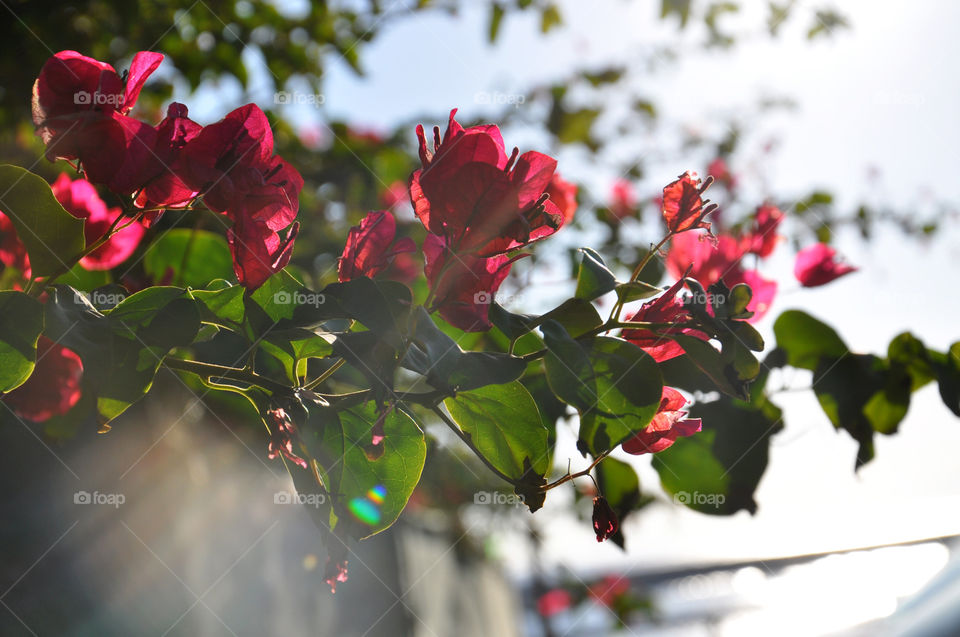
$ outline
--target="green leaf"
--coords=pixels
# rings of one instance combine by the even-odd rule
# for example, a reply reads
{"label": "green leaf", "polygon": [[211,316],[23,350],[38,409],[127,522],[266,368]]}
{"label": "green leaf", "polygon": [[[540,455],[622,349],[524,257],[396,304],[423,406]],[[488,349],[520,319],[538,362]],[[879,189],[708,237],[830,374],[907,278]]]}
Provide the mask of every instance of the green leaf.
{"label": "green leaf", "polygon": [[931,351],[932,364],[937,376],[941,397],[946,405],[955,415],[960,416],[960,341],[951,345],[950,349],[944,354]]}
{"label": "green leaf", "polygon": [[243,300],[244,288],[238,285],[232,285],[226,281],[221,279],[213,281],[205,290],[192,290],[188,293],[200,303],[203,321],[209,323],[233,329],[237,328],[242,324],[245,317],[245,308]]}
{"label": "green leaf", "polygon": [[493,385],[466,392],[458,393],[456,397],[446,399],[444,403],[452,418],[484,458],[499,471],[511,479],[535,482],[538,478],[541,482],[550,468],[550,449],[548,445],[548,429],[543,425],[536,403],[521,383],[512,382],[504,385]]}
{"label": "green leaf", "polygon": [[767,400],[755,405],[724,397],[717,401],[694,404],[689,416],[703,418],[703,430],[693,436],[680,438],[670,447],[654,455],[652,465],[659,474],[663,488],[673,496],[675,502],[704,513],[716,515],[730,515],[742,509],[755,513],[757,505],[752,497],[768,464],[770,437],[782,429],[781,410]]}
{"label": "green leaf", "polygon": [[823,358],[840,358],[849,351],[835,330],[820,321],[801,311],[789,310],[781,314],[774,323],[774,330],[778,347],[786,351],[788,364],[794,367],[806,369],[813,371]]}
{"label": "green leaf", "polygon": [[607,268],[601,256],[591,248],[580,248],[582,259],[577,279],[575,297],[589,301],[593,300],[613,290],[617,284],[615,275]]}
{"label": "green leaf", "polygon": [[560,399],[575,407],[581,413],[578,446],[582,453],[595,455],[613,448],[648,425],[660,404],[662,393],[662,382],[657,362],[639,347],[619,339],[608,337],[597,337],[585,343],[572,342],[583,350],[583,357],[561,339],[544,339],[553,347],[545,359],[548,380],[552,389]]}
{"label": "green leaf", "polygon": [[0,208],[11,220],[28,253],[32,270],[34,276],[47,276],[57,273],[69,265],[68,260],[77,257],[84,249],[83,221],[76,218],[64,209],[54,196],[50,186],[40,177],[20,167],[9,165],[0,165]]}
{"label": "green leaf", "polygon": [[892,365],[899,365],[906,369],[912,380],[912,391],[916,390],[936,379],[937,375],[932,366],[930,354],[922,342],[909,332],[905,332],[892,339],[888,346],[888,359]]}
{"label": "green leaf", "polygon": [[420,479],[426,457],[426,444],[424,434],[410,416],[398,409],[393,408],[383,421],[384,436],[381,454],[374,459],[366,453],[371,443],[371,429],[379,416],[373,401],[364,405],[342,411],[340,415],[341,430],[332,429],[326,439],[332,450],[342,449],[342,470],[328,471],[328,475],[337,475],[331,487],[340,506],[336,514],[342,518],[350,518],[364,529],[363,537],[368,537],[387,529],[399,516]]}
{"label": "green leaf", "polygon": [[492,324],[502,331],[510,340],[516,339],[531,331],[534,327],[534,318],[526,315],[515,314],[508,311],[494,301],[490,305],[488,312],[488,317]]}
{"label": "green leaf", "polygon": [[[399,409],[391,408],[384,416],[373,401],[338,412],[326,407],[310,405],[308,421],[297,423],[300,432],[301,452],[308,460],[310,471],[288,463],[288,469],[300,494],[318,496],[313,505],[308,505],[308,511],[316,525],[323,531],[333,530],[362,539],[383,531],[396,521],[421,477],[426,457],[426,442],[423,432],[411,416]],[[376,448],[372,447],[372,429],[382,416],[384,438]]]}
{"label": "green leaf", "polygon": [[313,358],[322,358],[331,355],[333,348],[333,335],[321,334],[303,328],[272,329],[260,343],[261,348],[275,358],[283,365],[287,378],[293,383],[299,384],[306,374],[308,359]]}
{"label": "green leaf", "polygon": [[69,286],[81,291],[92,291],[97,288],[110,284],[111,280],[111,275],[110,271],[100,270],[88,270],[84,268],[78,263],[67,273],[61,276],[57,280],[58,283]]}
{"label": "green leaf", "polygon": [[562,18],[559,10],[556,5],[550,4],[543,8],[541,15],[541,31],[544,35],[554,28],[562,24]]}
{"label": "green leaf", "polygon": [[619,301],[623,304],[652,297],[663,292],[662,288],[640,281],[634,281],[618,284],[615,288]]}
{"label": "green leaf", "polygon": [[[177,228],[167,232],[148,248],[143,259],[144,270],[157,281],[169,280],[178,285],[193,287],[203,287],[216,279],[229,279],[233,274],[233,264],[228,245],[222,236],[212,232],[182,228]],[[172,271],[172,279],[166,278]]]}
{"label": "green leaf", "polygon": [[749,397],[749,386],[759,372],[759,361],[744,347],[740,347],[736,341],[725,342],[723,351],[718,351],[709,343],[685,334],[669,335],[682,347],[689,358],[714,384],[715,388],[735,398],[745,399]]}
{"label": "green leaf", "polygon": [[840,359],[822,359],[813,377],[813,389],[824,411],[836,428],[846,430],[859,444],[855,469],[872,459],[874,455],[873,435],[875,431],[888,434],[895,432],[909,405],[910,393],[910,378],[903,368],[892,370],[885,360],[872,355],[849,354]]}
{"label": "green leaf", "polygon": [[43,328],[43,307],[37,300],[19,291],[0,291],[0,394],[8,392],[23,384],[32,374],[37,356],[37,342]]}
{"label": "green leaf", "polygon": [[425,376],[434,388],[452,391],[467,391],[488,385],[508,383],[519,378],[526,368],[526,362],[519,358],[500,353],[478,352],[464,352],[455,341],[440,330],[423,307],[419,305],[415,311],[415,321],[414,330],[410,337],[412,342],[403,361],[403,366]]}
{"label": "green leaf", "polygon": [[494,2],[491,6],[488,34],[489,43],[494,43],[496,40],[500,29],[505,12],[503,5],[498,2]]}
{"label": "green leaf", "polygon": [[101,424],[105,424],[117,416],[148,391],[164,356],[173,348],[191,344],[200,328],[200,317],[196,302],[187,296],[184,289],[167,287],[154,287],[129,296],[107,314],[98,311],[83,294],[67,286],[57,285],[51,290],[49,299],[44,307],[45,335],[77,353],[84,364],[84,390],[95,392]]}
{"label": "green leaf", "polygon": [[552,320],[562,325],[571,336],[576,337],[581,336],[603,325],[603,321],[596,309],[590,302],[579,298],[571,298],[552,310],[543,315],[536,320],[537,325],[543,324],[545,321]]}

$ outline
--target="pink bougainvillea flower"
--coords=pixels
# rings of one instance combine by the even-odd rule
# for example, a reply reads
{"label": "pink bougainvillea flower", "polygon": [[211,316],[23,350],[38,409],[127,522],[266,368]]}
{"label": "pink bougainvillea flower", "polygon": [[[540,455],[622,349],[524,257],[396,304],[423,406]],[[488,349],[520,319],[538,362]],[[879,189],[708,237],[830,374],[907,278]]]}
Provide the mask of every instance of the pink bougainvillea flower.
{"label": "pink bougainvillea flower", "polygon": [[569,609],[572,603],[572,598],[569,592],[563,589],[553,589],[541,595],[537,602],[537,609],[540,615],[544,617],[550,617]]}
{"label": "pink bougainvillea flower", "polygon": [[593,513],[592,517],[594,530],[596,535],[597,541],[601,542],[613,536],[617,531],[619,527],[618,518],[604,496],[596,496],[593,501]]}
{"label": "pink bougainvillea flower", "polygon": [[617,179],[611,187],[610,202],[609,208],[614,217],[621,219],[631,216],[635,213],[637,205],[637,198],[631,182],[625,179]]}
{"label": "pink bougainvillea flower", "polygon": [[776,232],[785,215],[777,207],[770,204],[764,204],[759,207],[755,214],[752,228],[743,238],[741,242],[741,248],[744,252],[748,252],[763,258],[769,257],[782,237]]}
{"label": "pink bougainvillea flower", "polygon": [[287,227],[295,220],[299,207],[299,194],[304,184],[303,178],[293,166],[278,156],[275,156],[262,167],[259,176],[261,180],[248,193],[236,210],[228,210],[228,215],[245,215],[263,223],[273,230],[281,230]]}
{"label": "pink bougainvillea flower", "polygon": [[388,209],[391,209],[403,202],[408,200],[408,191],[406,183],[400,179],[390,184],[388,188],[382,193],[380,198],[383,206]]}
{"label": "pink bougainvillea flower", "polygon": [[709,176],[703,184],[695,173],[688,171],[663,188],[662,207],[662,214],[668,230],[673,233],[678,233],[697,228],[703,228],[709,230],[711,224],[703,220],[705,216],[716,209],[717,205],[703,199],[702,195],[713,182],[713,178]]}
{"label": "pink bougainvillea flower", "polygon": [[723,157],[718,157],[709,163],[707,170],[707,174],[713,178],[722,185],[731,191],[736,189],[738,182],[737,178],[730,170],[727,162]]}
{"label": "pink bougainvillea flower", "polygon": [[389,211],[376,211],[368,213],[359,226],[354,226],[349,231],[345,247],[338,266],[339,281],[343,282],[362,276],[373,277],[388,267],[393,257],[401,252],[413,252],[418,248],[411,238],[407,237],[396,240],[396,220]]}
{"label": "pink bougainvillea flower", "polygon": [[422,267],[411,252],[403,252],[397,254],[382,275],[391,280],[412,284],[417,279],[420,274]]}
{"label": "pink bougainvillea flower", "polygon": [[458,255],[452,252],[442,238],[428,233],[423,245],[423,252],[425,260],[425,272],[433,299],[433,306],[448,323],[465,331],[486,331],[492,326],[487,317],[490,304],[503,281],[508,274],[513,262],[527,255],[521,255],[511,258],[505,255],[483,258],[471,255]]}
{"label": "pink bougainvillea flower", "polygon": [[629,592],[631,587],[630,581],[626,576],[609,575],[593,585],[589,589],[589,595],[599,603],[608,607],[613,605],[617,599],[625,595]]}
{"label": "pink bougainvillea flower", "polygon": [[795,264],[794,272],[797,279],[804,287],[814,287],[823,285],[852,272],[857,271],[858,268],[842,262],[837,258],[835,249],[828,245],[822,243],[818,243],[802,250],[798,253]]}
{"label": "pink bougainvillea flower", "polygon": [[[93,184],[83,179],[71,180],[67,173],[61,173],[58,178],[51,187],[55,196],[62,206],[75,217],[84,220],[84,232],[86,244],[90,245],[101,238],[122,214],[120,207],[108,208],[99,196]],[[131,256],[139,244],[145,232],[144,226],[134,221],[114,234],[101,246],[80,260],[81,266],[88,270],[109,270],[121,264]]]}
{"label": "pink bougainvillea flower", "polygon": [[572,222],[577,208],[577,195],[578,189],[577,185],[563,179],[556,172],[548,185],[546,192],[549,196],[551,201],[555,204],[563,217],[563,223],[568,224]]}
{"label": "pink bougainvillea flower", "polygon": [[226,234],[234,263],[234,270],[240,284],[250,291],[256,290],[274,274],[280,271],[288,264],[292,254],[294,242],[299,230],[299,222],[292,225],[284,238],[265,224],[245,217],[238,217]]}
{"label": "pink bougainvillea flower", "polygon": [[97,183],[104,183],[117,193],[128,194],[138,189],[134,179],[139,175],[153,145],[155,133],[154,128],[125,115],[132,109],[147,78],[159,65],[163,58],[161,54],[143,51],[135,55],[125,85],[112,66],[72,51],[62,51],[47,60],[34,85],[32,109],[36,131],[47,147],[46,154],[51,161],[57,159],[80,160],[89,179]]}
{"label": "pink bougainvillea flower", "polygon": [[672,446],[678,437],[682,436],[687,437],[701,431],[702,426],[701,419],[686,419],[687,412],[683,410],[687,403],[686,399],[676,389],[664,386],[659,410],[646,428],[622,443],[622,447],[625,452],[635,455],[639,455],[647,453],[656,453]]}
{"label": "pink bougainvillea flower", "polygon": [[422,125],[417,127],[422,168],[412,175],[410,187],[411,199],[417,216],[430,232],[443,238],[456,253],[492,257],[523,246],[554,233],[563,224],[563,216],[558,208],[545,194],[556,169],[556,160],[543,154],[531,151],[519,156],[516,148],[508,158],[499,128],[493,125],[477,126],[465,129],[455,121],[456,108],[450,114],[447,130],[441,142],[438,126],[434,130],[434,150],[429,150]]}
{"label": "pink bougainvillea flower", "polygon": [[190,187],[180,178],[176,171],[180,153],[187,143],[200,133],[202,126],[189,119],[187,107],[174,101],[168,108],[166,116],[156,128],[156,139],[150,159],[145,163],[143,172],[139,178],[141,189],[135,204],[141,208],[166,206],[176,207],[185,205],[199,193]]}
{"label": "pink bougainvillea flower", "polygon": [[26,247],[17,235],[16,230],[11,219],[0,210],[0,261],[5,267],[17,269],[25,278],[29,278],[31,274],[31,269]]}
{"label": "pink bougainvillea flower", "polygon": [[348,559],[340,559],[338,560],[328,556],[325,566],[324,573],[325,582],[330,586],[332,594],[335,594],[338,583],[344,583],[348,581]]}
{"label": "pink bougainvillea flower", "polygon": [[304,469],[308,468],[307,461],[294,453],[294,442],[297,437],[296,429],[289,415],[281,407],[267,411],[267,419],[271,429],[271,439],[268,446],[268,459],[275,459],[281,455],[288,460]]}
{"label": "pink bougainvillea flower", "polygon": [[[658,362],[662,362],[684,354],[683,348],[663,334],[687,334],[707,341],[707,336],[694,329],[678,327],[658,330],[659,334],[647,329],[625,329],[622,334],[623,338],[642,348]],[[682,302],[677,296],[685,282],[680,277],[677,282],[661,295],[652,301],[643,304],[637,312],[627,318],[628,321],[675,324],[690,320],[690,314],[685,310]]]}
{"label": "pink bougainvillea flower", "polygon": [[67,412],[80,400],[83,369],[82,361],[76,353],[52,341],[45,336],[41,336],[37,345],[37,363],[32,375],[24,384],[3,397],[3,401],[20,417],[39,422]]}
{"label": "pink bougainvillea flower", "polygon": [[262,168],[267,165],[273,154],[273,135],[266,116],[256,104],[246,104],[229,113],[220,121],[205,127],[184,146],[180,155],[179,175],[188,186],[203,194],[206,205],[215,211],[224,212],[237,206],[251,189],[262,182]]}
{"label": "pink bougainvillea flower", "polygon": [[707,287],[721,280],[730,288],[740,283],[745,283],[751,287],[753,294],[751,301],[746,308],[755,314],[748,322],[754,322],[762,318],[770,308],[777,291],[777,282],[766,279],[755,270],[744,270],[741,261],[743,255],[740,244],[736,239],[728,235],[721,235],[713,241],[708,240],[708,235],[699,233],[682,233],[673,237],[666,259],[667,271],[675,278],[680,278],[690,267],[690,276]]}
{"label": "pink bougainvillea flower", "polygon": [[299,194],[304,182],[299,172],[283,159],[273,155],[273,136],[266,116],[256,104],[248,104],[232,111],[219,122],[205,127],[188,141],[180,152],[176,172],[186,185],[202,195],[207,206],[213,210],[226,213],[234,219],[243,218],[256,221],[275,231],[287,228],[295,219],[299,206]]}

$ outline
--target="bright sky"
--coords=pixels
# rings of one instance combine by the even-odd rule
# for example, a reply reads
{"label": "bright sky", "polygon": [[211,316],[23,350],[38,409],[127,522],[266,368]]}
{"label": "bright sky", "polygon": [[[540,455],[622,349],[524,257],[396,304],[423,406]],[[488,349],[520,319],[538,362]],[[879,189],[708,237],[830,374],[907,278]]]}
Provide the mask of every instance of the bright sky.
{"label": "bright sky", "polygon": [[[785,199],[820,185],[841,195],[841,203],[890,202],[905,210],[930,210],[929,191],[952,202],[956,200],[944,179],[960,166],[960,131],[954,118],[960,110],[960,89],[944,66],[958,53],[954,25],[960,22],[960,4],[948,0],[842,3],[855,28],[811,44],[802,36],[806,18],[773,42],[759,35],[728,53],[704,53],[692,45],[680,63],[640,79],[670,119],[710,127],[712,115],[754,103],[762,95],[785,95],[797,99],[799,110],[765,120],[764,134],[777,134],[782,146],[764,170],[773,193]],[[631,559],[638,568],[679,561],[728,559],[835,549],[959,532],[956,451],[960,443],[960,426],[931,386],[918,393],[898,436],[878,438],[876,459],[854,476],[855,443],[834,431],[809,391],[778,396],[786,414],[787,429],[774,439],[770,465],[757,494],[759,514],[715,519],[672,506],[653,507],[627,528]],[[659,43],[682,43],[673,27],[656,20],[654,2],[563,2],[566,25],[542,39],[533,16],[508,19],[496,48],[485,44],[486,13],[469,8],[457,21],[438,15],[410,18],[386,30],[364,54],[367,77],[359,80],[343,67],[333,68],[327,77],[326,108],[333,114],[385,125],[458,105],[466,118],[486,112],[474,101],[478,91],[521,92],[526,86],[560,76],[579,65],[630,60]],[[765,270],[782,282],[774,313],[793,307],[805,309],[831,322],[854,350],[882,353],[891,337],[908,328],[939,349],[960,338],[956,317],[960,302],[948,277],[960,260],[956,223],[929,245],[902,239],[896,231],[887,231],[869,245],[843,233],[838,241],[842,252],[863,270],[822,289],[800,291],[791,278],[792,252],[784,247]],[[623,556],[615,548],[596,544],[587,525],[558,519],[551,522],[548,547],[559,563],[574,567],[622,566]],[[561,159],[561,170],[570,178],[586,180],[601,194],[616,175],[598,175],[581,158]],[[649,176],[651,190],[690,166],[655,165]],[[645,487],[655,489],[658,479],[646,463],[640,463]],[[867,171],[872,166],[883,177],[875,192],[868,193]],[[745,21],[758,26],[764,22],[747,14]],[[537,516],[553,520],[550,506]],[[760,328],[772,339],[769,319]]]}

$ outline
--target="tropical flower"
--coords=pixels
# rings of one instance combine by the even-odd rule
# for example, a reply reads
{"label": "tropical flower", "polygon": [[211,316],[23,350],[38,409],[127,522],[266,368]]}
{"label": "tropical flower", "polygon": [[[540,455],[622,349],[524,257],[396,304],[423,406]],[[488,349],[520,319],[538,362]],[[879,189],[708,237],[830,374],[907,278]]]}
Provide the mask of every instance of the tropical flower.
{"label": "tropical flower", "polygon": [[858,268],[842,262],[837,258],[835,249],[823,243],[818,243],[800,251],[797,256],[795,263],[794,273],[798,281],[805,287],[814,287],[823,285],[852,272],[857,271]]}
{"label": "tropical flower", "polygon": [[[56,198],[67,211],[75,217],[85,220],[84,231],[86,244],[90,245],[105,235],[123,213],[119,207],[108,208],[98,194],[93,184],[83,179],[71,180],[67,173],[61,173],[58,178],[51,187]],[[121,264],[131,256],[139,244],[145,232],[144,226],[137,222],[132,222],[113,234],[105,243],[80,260],[80,265],[88,270],[109,270]]]}
{"label": "tropical flower", "polygon": [[351,228],[338,266],[339,281],[343,282],[362,276],[373,277],[390,266],[393,259],[397,254],[416,251],[416,244],[409,236],[396,240],[396,221],[393,215],[387,211],[369,212],[359,225]]}
{"label": "tropical flower", "polygon": [[499,128],[495,125],[477,126],[465,129],[455,121],[455,108],[450,114],[447,130],[441,142],[439,127],[434,128],[434,149],[428,148],[422,125],[417,128],[422,166],[411,178],[410,191],[416,215],[430,232],[444,239],[447,246],[456,253],[489,257],[502,254],[553,234],[562,224],[564,219],[558,207],[545,195],[555,171],[557,160],[532,150],[520,155],[517,148],[508,158]]}
{"label": "tropical flower", "polygon": [[672,446],[678,437],[682,436],[687,437],[701,431],[702,425],[701,419],[686,419],[687,412],[682,410],[687,403],[686,399],[675,389],[664,386],[659,410],[648,425],[641,431],[622,443],[622,447],[625,452],[635,455],[660,452]]}
{"label": "tropical flower", "polygon": [[[675,342],[662,334],[686,334],[705,340],[707,336],[692,328],[677,327],[658,329],[659,334],[644,328],[625,329],[622,334],[623,338],[642,348],[658,362],[662,362],[684,354],[683,349]],[[677,282],[661,295],[652,301],[643,304],[637,312],[627,317],[627,321],[675,324],[690,320],[690,315],[677,295],[684,285],[682,277]]]}
{"label": "tropical flower", "polygon": [[527,255],[521,255],[511,258],[505,255],[484,258],[471,255],[459,255],[450,250],[443,238],[428,233],[423,245],[426,275],[433,300],[431,310],[438,310],[441,316],[452,325],[467,332],[488,330],[492,325],[487,317],[490,304],[494,299],[496,292],[508,274],[513,262]]}
{"label": "tropical flower", "polygon": [[706,182],[702,183],[695,173],[688,171],[663,188],[662,206],[661,210],[668,229],[672,233],[678,233],[697,228],[710,229],[710,223],[704,221],[704,217],[717,208],[717,204],[712,204],[702,198],[702,194],[709,188],[713,181],[713,177],[708,177]]}
{"label": "tropical flower", "polygon": [[37,344],[37,356],[36,367],[28,380],[13,391],[3,397],[3,401],[19,416],[37,422],[45,421],[52,417],[66,413],[80,400],[82,394],[81,385],[83,373],[83,365],[79,356],[71,350],[56,343],[42,335]]}

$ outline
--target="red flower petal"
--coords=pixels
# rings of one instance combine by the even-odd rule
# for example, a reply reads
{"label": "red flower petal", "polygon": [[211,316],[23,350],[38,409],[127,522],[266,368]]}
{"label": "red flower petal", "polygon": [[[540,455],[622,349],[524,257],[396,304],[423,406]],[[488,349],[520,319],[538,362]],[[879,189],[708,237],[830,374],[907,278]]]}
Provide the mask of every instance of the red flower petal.
{"label": "red flower petal", "polygon": [[23,385],[3,397],[3,401],[21,417],[38,422],[42,422],[54,416],[66,413],[78,402],[81,396],[81,382],[83,371],[82,361],[76,353],[52,341],[45,336],[41,336],[37,345],[37,362],[33,373]]}
{"label": "red flower petal", "polygon": [[794,273],[799,282],[805,287],[814,287],[826,284],[840,277],[855,271],[859,269],[837,259],[835,249],[823,243],[818,243],[802,250],[798,253],[795,264]]}
{"label": "red flower petal", "polygon": [[127,79],[122,109],[123,114],[129,112],[133,107],[139,96],[143,85],[150,75],[158,68],[164,57],[162,54],[148,51],[141,51],[136,54],[132,60]]}
{"label": "red flower petal", "polygon": [[672,232],[681,232],[695,228],[709,228],[710,224],[701,220],[705,213],[704,201],[701,197],[701,183],[694,173],[688,171],[663,189],[662,213],[668,229]]}

